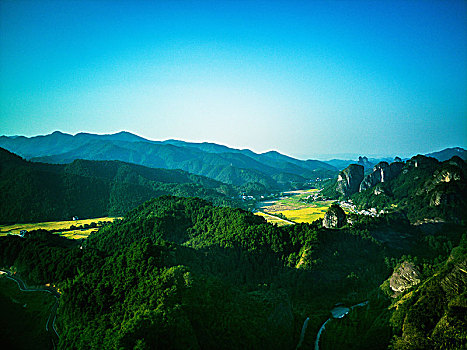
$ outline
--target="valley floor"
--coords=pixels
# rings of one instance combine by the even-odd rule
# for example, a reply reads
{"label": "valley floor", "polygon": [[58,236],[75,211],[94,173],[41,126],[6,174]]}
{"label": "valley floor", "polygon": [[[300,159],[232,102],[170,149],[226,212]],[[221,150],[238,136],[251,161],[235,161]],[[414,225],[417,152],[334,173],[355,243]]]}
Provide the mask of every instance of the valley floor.
{"label": "valley floor", "polygon": [[327,210],[334,201],[335,200],[322,200],[318,199],[319,191],[318,189],[310,189],[306,190],[301,190],[286,192],[280,198],[257,203],[258,212],[256,214],[264,217],[269,222],[276,223],[280,225],[287,224],[283,222],[279,222],[281,218],[296,223],[310,223],[324,217],[324,215]]}
{"label": "valley floor", "polygon": [[103,217],[101,218],[85,219],[45,222],[27,223],[4,225],[0,225],[0,236],[5,236],[9,234],[14,235],[21,235],[22,232],[26,231],[28,232],[40,229],[50,231],[54,231],[67,238],[76,239],[81,239],[86,238],[93,232],[97,231],[103,224],[113,222],[118,217]]}

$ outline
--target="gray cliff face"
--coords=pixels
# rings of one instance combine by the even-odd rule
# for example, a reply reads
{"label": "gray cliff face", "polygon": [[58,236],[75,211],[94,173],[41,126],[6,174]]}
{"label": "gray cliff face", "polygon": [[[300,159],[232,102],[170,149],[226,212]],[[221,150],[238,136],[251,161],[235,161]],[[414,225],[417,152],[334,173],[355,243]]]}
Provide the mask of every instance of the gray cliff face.
{"label": "gray cliff face", "polygon": [[394,178],[401,173],[404,163],[400,162],[396,162],[389,164],[386,162],[381,162],[374,166],[372,173],[366,176],[361,183],[359,187],[359,191],[361,192],[373,187],[380,183],[388,181]]}
{"label": "gray cliff face", "polygon": [[356,164],[351,164],[345,169],[340,172],[338,176],[337,183],[336,191],[342,195],[342,196],[347,197],[357,192],[358,192],[361,181],[362,182],[364,175],[364,167],[360,165]]}
{"label": "gray cliff face", "polygon": [[342,208],[336,204],[333,204],[328,210],[325,214],[324,218],[323,219],[323,227],[328,228],[339,228],[343,226],[346,222],[346,215]]}
{"label": "gray cliff face", "polygon": [[420,284],[420,273],[416,266],[412,263],[406,261],[396,270],[395,270],[390,278],[390,287],[397,295],[405,291],[415,285]]}

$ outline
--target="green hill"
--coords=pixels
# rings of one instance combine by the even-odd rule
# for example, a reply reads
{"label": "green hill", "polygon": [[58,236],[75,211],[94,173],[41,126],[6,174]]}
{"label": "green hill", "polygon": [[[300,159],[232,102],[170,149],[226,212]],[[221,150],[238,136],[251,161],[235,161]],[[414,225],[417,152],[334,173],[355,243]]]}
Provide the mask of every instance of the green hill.
{"label": "green hill", "polygon": [[[131,212],[122,220],[90,236],[83,249],[67,248],[44,233],[31,233],[26,240],[11,236],[0,239],[0,265],[17,266],[18,274],[36,283],[53,280],[62,289],[57,326],[61,331],[60,348],[217,348],[260,348],[291,349],[296,346],[304,316],[309,313],[314,314],[311,328],[316,328],[336,300],[361,298],[368,288],[375,288],[386,275],[382,248],[372,239],[348,230],[336,231],[322,229],[315,225],[295,225],[288,228],[280,228],[266,223],[262,218],[240,209],[214,207],[204,200],[191,198],[163,197],[147,202]],[[301,268],[296,267],[301,260]]]}
{"label": "green hill", "polygon": [[[15,236],[0,237],[0,266],[15,266],[17,273],[32,284],[55,283],[62,291],[57,320],[60,337],[59,348],[155,349],[216,348],[256,348],[293,349],[297,345],[303,322],[309,318],[302,348],[313,347],[318,328],[330,317],[330,310],[339,302],[349,306],[369,299],[369,306],[353,313],[343,323],[332,322],[323,338],[323,350],[326,345],[349,344],[342,341],[349,338],[359,348],[375,349],[388,347],[394,334],[403,337],[397,322],[391,327],[392,310],[390,298],[379,287],[402,261],[409,260],[420,267],[421,272],[419,288],[437,281],[436,272],[448,257],[450,250],[458,245],[465,227],[453,224],[428,224],[434,227],[415,226],[397,217],[351,217],[352,225],[346,224],[342,229],[324,229],[318,222],[280,227],[265,223],[264,219],[244,210],[215,206],[202,199],[165,196],[146,202],[128,213],[124,218],[92,234],[80,249],[47,232],[33,232],[25,239]],[[450,300],[441,299],[429,289],[413,296],[434,298],[448,316],[462,306],[459,302],[460,288],[460,269],[449,285]],[[444,337],[445,342],[457,341],[458,323],[453,323]],[[440,311],[433,325],[443,322],[444,314]],[[349,336],[341,337],[332,332],[332,328]],[[425,321],[417,319],[417,326],[424,327]],[[423,334],[432,334],[430,330],[423,328]]]}
{"label": "green hill", "polygon": [[208,178],[194,175],[178,170],[154,169],[116,161],[94,161],[78,160],[66,165],[56,165],[28,162],[6,150],[0,149],[0,223],[11,223],[69,219],[74,216],[82,217],[119,216],[123,215],[129,210],[151,198],[166,194],[174,194],[184,196],[198,196],[212,201],[217,204],[238,206],[242,204],[231,199],[235,191],[229,186]]}

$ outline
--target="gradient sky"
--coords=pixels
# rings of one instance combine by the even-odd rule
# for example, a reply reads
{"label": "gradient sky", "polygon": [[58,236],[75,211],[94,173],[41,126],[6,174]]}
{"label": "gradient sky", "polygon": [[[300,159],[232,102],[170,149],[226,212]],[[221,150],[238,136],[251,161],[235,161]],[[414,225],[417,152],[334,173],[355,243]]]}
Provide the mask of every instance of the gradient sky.
{"label": "gradient sky", "polygon": [[273,149],[300,158],[342,153],[409,156],[455,146],[467,147],[467,1],[461,1],[234,1],[191,2],[177,1],[0,1],[0,134],[33,136],[58,130],[74,134],[79,132],[108,133],[126,130],[153,140],[178,139],[189,141],[208,141],[261,152]]}

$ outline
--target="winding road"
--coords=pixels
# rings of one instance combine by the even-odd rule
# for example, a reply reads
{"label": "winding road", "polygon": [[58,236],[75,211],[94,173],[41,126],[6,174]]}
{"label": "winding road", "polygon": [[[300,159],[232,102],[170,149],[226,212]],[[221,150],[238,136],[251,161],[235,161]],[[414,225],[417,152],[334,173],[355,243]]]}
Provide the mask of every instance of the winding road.
{"label": "winding road", "polygon": [[[46,331],[53,335],[54,333],[58,340],[60,337],[55,326],[56,316],[60,294],[56,291],[45,288],[31,288],[27,287],[23,280],[15,276],[8,270],[0,269],[0,271],[6,274],[6,277],[16,282],[21,292],[46,292],[51,294],[56,298],[55,302],[51,309],[46,325]],[[55,342],[52,338],[53,343],[55,349]],[[50,332],[50,329],[53,330],[53,333]]]}
{"label": "winding road", "polygon": [[[325,329],[326,324],[333,319],[338,318],[342,318],[347,315],[349,311],[354,309],[354,308],[363,306],[367,305],[370,301],[367,301],[354,305],[349,308],[345,307],[335,307],[331,312],[333,316],[326,320],[320,328],[318,332],[317,337],[315,343],[315,350],[319,350],[319,341],[322,333]],[[304,339],[309,320],[308,316],[303,325],[299,342],[296,349],[300,348]]]}

